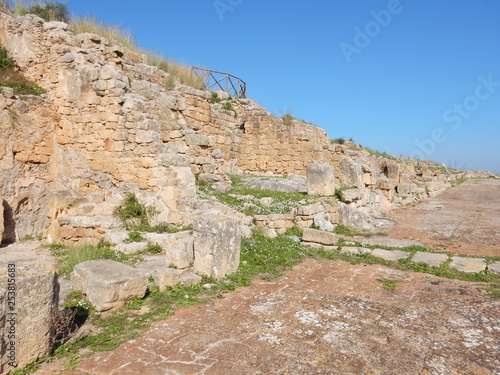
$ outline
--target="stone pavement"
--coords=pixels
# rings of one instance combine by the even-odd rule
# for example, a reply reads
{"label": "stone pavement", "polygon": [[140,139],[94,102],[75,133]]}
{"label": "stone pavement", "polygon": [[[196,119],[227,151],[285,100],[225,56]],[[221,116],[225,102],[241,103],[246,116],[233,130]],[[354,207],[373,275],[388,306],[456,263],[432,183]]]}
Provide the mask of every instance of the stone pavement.
{"label": "stone pavement", "polygon": [[[500,303],[486,297],[480,283],[463,282],[420,273],[398,271],[380,265],[352,264],[337,260],[331,261],[309,259],[290,270],[282,277],[271,282],[259,281],[249,288],[242,288],[211,304],[181,309],[172,317],[154,324],[150,330],[137,339],[128,342],[111,352],[97,353],[81,360],[77,371],[64,370],[61,361],[43,365],[40,375],[105,375],[226,374],[430,374],[500,375],[500,327],[499,323]],[[393,292],[384,289],[380,279],[395,279],[400,281]]]}
{"label": "stone pavement", "polygon": [[368,253],[380,258],[390,261],[409,258],[412,262],[419,263],[424,263],[433,266],[439,266],[447,261],[451,261],[448,266],[462,272],[471,273],[484,271],[487,269],[493,273],[500,274],[500,262],[495,262],[488,265],[485,259],[479,258],[465,257],[451,256],[442,253],[420,252],[416,252],[412,257],[410,252],[395,250],[373,249],[362,247],[347,247],[343,246],[340,253],[348,253],[355,254]]}
{"label": "stone pavement", "polygon": [[470,255],[493,256],[500,256],[500,179],[488,179],[476,180],[472,179],[444,192],[438,196],[421,201],[414,207],[409,206],[391,212],[390,216],[395,222],[394,228],[384,228],[384,232],[388,233],[389,237],[417,241],[434,248],[440,246],[451,252]]}

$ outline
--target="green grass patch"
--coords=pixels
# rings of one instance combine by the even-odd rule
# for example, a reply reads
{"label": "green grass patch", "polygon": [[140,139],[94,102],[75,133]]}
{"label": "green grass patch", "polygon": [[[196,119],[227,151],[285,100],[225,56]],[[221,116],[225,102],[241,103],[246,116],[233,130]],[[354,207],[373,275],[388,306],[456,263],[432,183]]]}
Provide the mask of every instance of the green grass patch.
{"label": "green grass patch", "polygon": [[388,290],[389,291],[394,291],[396,288],[398,283],[404,282],[404,280],[396,279],[387,279],[383,278],[381,279],[377,279],[377,281],[381,282],[384,289]]}
{"label": "green grass patch", "polygon": [[123,241],[126,243],[141,242],[145,241],[145,239],[141,233],[137,231],[131,231],[128,233],[128,237]]}
{"label": "green grass patch", "polygon": [[459,178],[451,181],[450,182],[453,187],[459,185],[463,183],[468,180],[465,178]]}
{"label": "green grass patch", "polygon": [[372,149],[368,147],[363,147],[369,154],[375,157],[382,157],[388,159],[397,161],[399,159],[389,154],[385,152],[380,152],[376,150]]}
{"label": "green grass patch", "polygon": [[65,246],[57,244],[49,245],[49,248],[57,259],[59,267],[58,273],[63,276],[69,275],[77,264],[90,260],[105,259],[109,259],[128,264],[133,264],[140,260],[139,256],[126,254],[115,250],[110,249],[110,247],[103,245],[99,246],[83,245],[85,246],[73,247]]}
{"label": "green grass patch", "polygon": [[[285,192],[270,190],[262,190],[243,186],[236,177],[232,187],[229,191],[224,193],[214,189],[207,183],[197,181],[199,196],[206,199],[215,199],[238,211],[250,216],[254,215],[287,214],[291,212],[293,208],[297,206],[298,202],[315,201],[319,197],[313,196],[308,196],[307,194],[298,192]],[[264,205],[258,200],[267,197],[273,198],[273,203],[270,205]]]}

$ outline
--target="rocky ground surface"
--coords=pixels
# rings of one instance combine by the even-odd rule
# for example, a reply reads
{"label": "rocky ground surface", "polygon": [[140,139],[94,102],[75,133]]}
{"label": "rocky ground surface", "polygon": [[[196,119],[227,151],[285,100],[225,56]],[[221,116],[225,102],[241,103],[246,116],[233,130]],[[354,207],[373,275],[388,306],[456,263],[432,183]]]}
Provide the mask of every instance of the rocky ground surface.
{"label": "rocky ground surface", "polygon": [[[500,303],[485,296],[478,283],[454,281],[420,273],[396,271],[379,265],[353,265],[340,261],[309,260],[292,269],[279,279],[271,282],[260,281],[248,288],[240,289],[213,304],[179,310],[176,315],[154,325],[152,329],[138,339],[128,342],[112,352],[95,354],[81,361],[78,370],[60,372],[61,363],[48,364],[39,374],[348,374],[500,374],[500,360],[497,355],[500,348]],[[384,289],[379,279],[400,279],[394,292]]]}
{"label": "rocky ground surface", "polygon": [[[97,353],[81,359],[77,370],[64,370],[64,359],[45,365],[36,373],[45,375],[124,374],[353,374],[500,375],[500,302],[487,296],[483,284],[447,279],[428,274],[396,270],[379,265],[352,264],[338,260],[327,261],[309,259],[274,281],[255,281],[251,287],[241,288],[209,304],[181,309],[172,317],[154,324],[149,331],[111,352]],[[396,244],[406,244],[408,240],[443,244],[459,253],[483,255],[499,255],[499,181],[478,181],[472,180],[414,207],[396,211],[396,227],[391,233]],[[395,280],[396,288],[391,291],[384,287],[384,280]]]}
{"label": "rocky ground surface", "polygon": [[500,256],[499,240],[500,236],[500,180],[492,179],[484,179],[482,180],[469,180],[460,185],[448,190],[439,196],[427,199],[413,207],[406,207],[393,211],[390,215],[395,221],[395,227],[383,230],[393,238],[416,240],[426,244],[439,245],[448,251],[463,254],[486,256]]}

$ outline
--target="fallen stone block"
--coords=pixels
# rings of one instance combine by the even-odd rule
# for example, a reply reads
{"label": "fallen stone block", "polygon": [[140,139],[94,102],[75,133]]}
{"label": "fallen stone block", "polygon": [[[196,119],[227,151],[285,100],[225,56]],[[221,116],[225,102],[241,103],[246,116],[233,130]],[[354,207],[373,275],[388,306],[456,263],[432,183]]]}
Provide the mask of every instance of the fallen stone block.
{"label": "fallen stone block", "polygon": [[488,269],[493,273],[498,274],[500,274],[500,262],[496,262],[488,265]]}
{"label": "fallen stone block", "polygon": [[305,228],[303,231],[302,241],[309,242],[317,243],[325,245],[336,245],[340,237],[336,234],[319,230],[309,228]]}
{"label": "fallen stone block", "polygon": [[241,229],[237,219],[224,215],[217,211],[206,211],[194,217],[193,227],[194,231],[194,271],[199,273],[208,275],[217,278],[221,278],[236,271],[239,265],[241,245]]}
{"label": "fallen stone block", "polygon": [[302,244],[308,246],[313,247],[311,248],[317,249],[333,251],[338,249],[338,246],[333,246],[325,245],[313,242],[306,242],[302,241]]}
{"label": "fallen stone block", "polygon": [[180,277],[180,283],[184,285],[189,285],[198,284],[202,281],[202,277],[194,273],[189,272],[181,274]]}
{"label": "fallen stone block", "polygon": [[343,158],[339,163],[339,178],[342,184],[349,187],[357,187],[359,188],[364,187],[363,178],[363,170],[362,165],[356,162],[350,158]]}
{"label": "fallen stone block", "polygon": [[[0,260],[0,373],[5,374],[23,367],[32,360],[46,356],[51,353],[54,335],[54,315],[57,310],[59,286],[54,261],[45,249],[38,249],[26,243],[16,243],[1,249]],[[16,338],[8,337],[14,333]],[[17,365],[12,367],[9,363]]]}
{"label": "fallen stone block", "polygon": [[144,297],[147,287],[147,278],[143,273],[132,267],[116,261],[105,259],[93,260],[77,264],[69,277],[74,284],[74,290],[81,290],[95,307],[97,311],[115,310],[121,308],[127,301],[137,297]]}
{"label": "fallen stone block", "polygon": [[180,282],[180,276],[184,271],[172,268],[170,268],[165,266],[164,258],[161,256],[150,256],[152,257],[137,265],[137,270],[144,274],[147,279],[151,277],[154,279],[154,283],[163,291],[166,286],[172,286]]}
{"label": "fallen stone block", "polygon": [[373,228],[369,221],[370,221],[369,215],[362,209],[360,208],[351,207],[343,203],[339,203],[339,223],[342,225],[361,230],[368,230]]}
{"label": "fallen stone block", "polygon": [[486,268],[486,263],[484,259],[478,258],[474,258],[456,257],[451,257],[452,261],[449,265],[449,267],[453,268],[466,273],[472,273],[484,271]]}
{"label": "fallen stone block", "polygon": [[327,219],[326,219],[324,214],[320,213],[314,216],[314,223],[320,230],[325,231],[333,231],[334,229],[333,224]]}
{"label": "fallen stone block", "polygon": [[411,253],[402,251],[394,250],[375,249],[370,253],[373,255],[389,261],[396,261],[396,260],[408,258],[410,254]]}
{"label": "fallen stone block", "polygon": [[335,191],[334,172],[334,167],[326,163],[318,163],[307,166],[306,173],[307,193],[310,195],[333,195]]}
{"label": "fallen stone block", "polygon": [[360,247],[342,247],[341,251],[339,252],[342,254],[360,254],[371,253],[371,249]]}
{"label": "fallen stone block", "polygon": [[145,234],[146,239],[152,243],[160,245],[165,250],[166,258],[166,265],[168,266],[172,265],[178,268],[186,268],[191,266],[194,259],[194,237],[188,230],[176,233],[167,233],[163,234],[155,233],[149,233]]}
{"label": "fallen stone block", "polygon": [[418,252],[412,257],[411,261],[417,263],[423,263],[427,264],[431,266],[439,266],[443,263],[448,260],[448,255],[444,254],[433,253],[423,252]]}
{"label": "fallen stone block", "polygon": [[312,204],[314,205],[300,206],[299,206],[297,210],[297,214],[301,216],[311,216],[315,215],[320,212],[324,212],[325,209],[324,209],[323,205],[319,204]]}
{"label": "fallen stone block", "polygon": [[130,243],[120,243],[115,246],[115,250],[122,252],[126,254],[131,254],[144,251],[148,246],[149,244],[146,242],[132,242]]}

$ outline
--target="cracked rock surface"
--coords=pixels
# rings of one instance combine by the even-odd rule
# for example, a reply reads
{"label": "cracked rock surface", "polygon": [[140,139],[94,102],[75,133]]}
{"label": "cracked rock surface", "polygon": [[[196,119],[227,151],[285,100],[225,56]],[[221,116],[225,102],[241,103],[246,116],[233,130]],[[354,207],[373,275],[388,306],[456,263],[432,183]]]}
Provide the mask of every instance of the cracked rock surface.
{"label": "cracked rock surface", "polygon": [[[229,374],[468,374],[500,374],[500,324],[500,303],[487,297],[480,288],[482,284],[446,279],[426,274],[400,271],[377,265],[349,264],[342,261],[322,261],[310,259],[290,270],[281,278],[271,281],[258,281],[251,287],[239,289],[212,304],[181,309],[174,316],[153,325],[151,329],[140,337],[124,344],[112,352],[98,353],[81,360],[79,368],[73,371],[63,370],[60,363],[47,364],[38,374]],[[395,279],[400,280],[393,292],[384,289],[379,279]]]}

